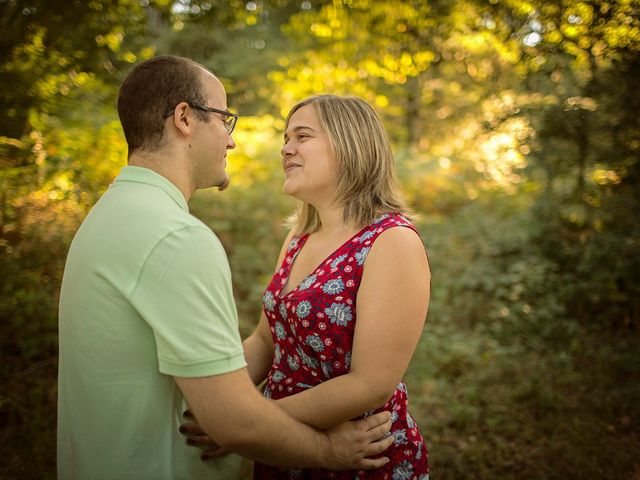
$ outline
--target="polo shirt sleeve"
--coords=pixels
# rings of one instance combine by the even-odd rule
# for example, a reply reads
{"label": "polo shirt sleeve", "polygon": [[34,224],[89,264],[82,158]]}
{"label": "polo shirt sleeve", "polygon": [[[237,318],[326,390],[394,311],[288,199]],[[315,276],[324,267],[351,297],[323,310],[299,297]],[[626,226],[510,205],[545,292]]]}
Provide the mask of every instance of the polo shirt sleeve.
{"label": "polo shirt sleeve", "polygon": [[232,292],[231,275],[226,255],[222,246],[212,231],[203,226],[188,226],[173,232],[162,239],[149,254],[130,296],[131,303],[152,329],[157,349],[159,372],[169,375],[184,377],[198,377],[222,374],[243,368],[246,364],[239,332],[237,314]]}

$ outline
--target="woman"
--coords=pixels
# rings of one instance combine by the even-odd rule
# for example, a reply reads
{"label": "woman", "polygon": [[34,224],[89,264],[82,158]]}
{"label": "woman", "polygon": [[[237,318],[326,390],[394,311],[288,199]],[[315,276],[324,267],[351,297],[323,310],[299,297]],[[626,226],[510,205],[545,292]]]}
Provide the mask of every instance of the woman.
{"label": "woman", "polygon": [[408,211],[397,190],[392,152],[383,125],[371,107],[360,99],[321,95],[303,101],[293,107],[286,120],[285,143],[282,153],[285,176],[283,191],[300,201],[300,208],[292,223],[293,229],[284,243],[277,269],[263,297],[263,312],[256,330],[244,343],[249,372],[256,385],[267,379],[264,392],[296,419],[320,429],[329,428],[343,421],[384,409],[392,412],[394,443],[384,454],[391,460],[384,468],[367,472],[343,472],[284,470],[260,464],[255,464],[254,477],[261,479],[315,478],[428,479],[427,452],[421,436],[407,409],[407,389],[401,381],[419,339],[427,312],[430,289],[430,270],[423,244],[404,215]]}
{"label": "woman", "polygon": [[[390,459],[384,467],[366,472],[283,469],[256,463],[253,478],[270,479],[428,479],[427,449],[415,423],[407,411],[407,391],[402,379],[421,334],[427,312],[430,290],[430,272],[425,249],[414,228],[404,215],[408,210],[397,190],[393,156],[383,125],[371,107],[360,99],[321,94],[303,101],[293,107],[286,120],[285,143],[282,153],[285,176],[283,191],[300,201],[300,208],[292,220],[293,227],[282,248],[275,273],[263,297],[263,311],[256,330],[243,343],[250,376],[257,386],[266,379],[264,393],[295,418],[319,429],[326,429],[350,419],[384,410],[392,412],[394,444],[382,454]],[[207,443],[194,437],[193,444]]]}

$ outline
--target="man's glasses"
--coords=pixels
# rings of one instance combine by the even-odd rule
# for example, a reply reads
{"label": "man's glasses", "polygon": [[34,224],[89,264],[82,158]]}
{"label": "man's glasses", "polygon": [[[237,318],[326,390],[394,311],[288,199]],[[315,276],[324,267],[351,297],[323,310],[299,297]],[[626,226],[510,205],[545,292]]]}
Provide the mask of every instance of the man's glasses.
{"label": "man's glasses", "polygon": [[199,110],[207,112],[216,113],[220,114],[224,116],[223,121],[228,135],[231,135],[234,129],[238,119],[238,115],[227,111],[205,106],[201,106],[189,103],[189,107]]}
{"label": "man's glasses", "polygon": [[[210,107],[197,105],[192,103],[187,103],[190,107],[198,110],[213,113],[217,113],[224,116],[223,121],[226,130],[228,135],[231,135],[235,128],[238,118],[238,114],[231,113],[231,112]],[[167,113],[167,117],[173,115],[173,111]]]}

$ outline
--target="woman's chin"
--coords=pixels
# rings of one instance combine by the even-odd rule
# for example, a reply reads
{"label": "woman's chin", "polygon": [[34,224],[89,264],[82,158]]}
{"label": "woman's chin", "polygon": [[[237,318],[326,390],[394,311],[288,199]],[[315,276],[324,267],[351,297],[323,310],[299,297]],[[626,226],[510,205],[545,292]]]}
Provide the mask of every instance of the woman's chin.
{"label": "woman's chin", "polygon": [[294,185],[293,185],[289,182],[285,181],[282,188],[283,193],[289,196],[295,197],[297,192],[297,190]]}

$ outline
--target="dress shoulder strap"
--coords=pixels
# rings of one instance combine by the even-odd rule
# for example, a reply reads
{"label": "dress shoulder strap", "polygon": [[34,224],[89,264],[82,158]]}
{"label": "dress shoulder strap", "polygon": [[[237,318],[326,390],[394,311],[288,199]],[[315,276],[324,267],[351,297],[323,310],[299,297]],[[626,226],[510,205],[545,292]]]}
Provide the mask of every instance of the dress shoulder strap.
{"label": "dress shoulder strap", "polygon": [[400,214],[396,213],[387,213],[378,217],[367,227],[362,230],[359,235],[355,236],[350,242],[349,249],[355,257],[358,266],[362,266],[370,250],[372,245],[380,234],[391,228],[398,227],[406,227],[411,229],[418,233],[416,229],[407,218]]}

